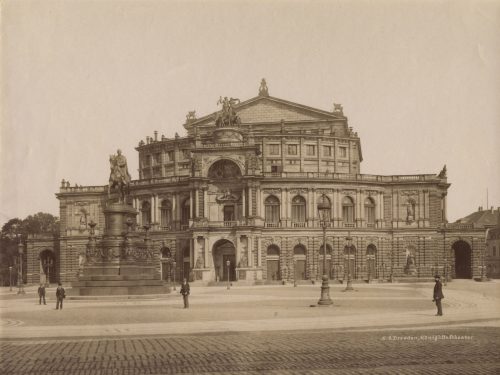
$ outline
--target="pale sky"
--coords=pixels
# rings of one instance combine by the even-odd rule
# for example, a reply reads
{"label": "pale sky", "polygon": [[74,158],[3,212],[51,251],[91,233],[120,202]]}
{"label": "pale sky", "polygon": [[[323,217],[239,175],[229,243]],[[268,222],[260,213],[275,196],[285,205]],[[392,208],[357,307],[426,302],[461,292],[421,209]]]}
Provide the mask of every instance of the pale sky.
{"label": "pale sky", "polygon": [[500,207],[500,1],[494,1],[233,1],[2,1],[1,6],[1,100],[0,225],[9,219],[43,211],[58,215],[58,202],[55,195],[63,178],[79,185],[106,185],[109,177],[109,156],[120,147],[127,158],[133,179],[137,178],[138,156],[135,148],[140,140],[156,131],[168,137],[184,133],[182,126],[187,112],[195,109],[199,117],[216,111],[219,95],[245,100],[257,95],[261,78],[266,77],[271,96],[331,111],[334,102],[341,103],[351,125],[361,138],[363,157],[361,173],[382,175],[438,173],[445,163],[449,172],[448,219],[453,221],[486,205],[486,192],[488,188],[490,206]]}

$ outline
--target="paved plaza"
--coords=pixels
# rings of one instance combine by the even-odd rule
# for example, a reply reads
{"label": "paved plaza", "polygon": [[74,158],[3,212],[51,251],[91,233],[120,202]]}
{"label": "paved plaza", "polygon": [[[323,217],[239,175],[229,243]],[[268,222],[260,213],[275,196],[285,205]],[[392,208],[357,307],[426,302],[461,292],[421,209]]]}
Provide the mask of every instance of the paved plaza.
{"label": "paved plaza", "polygon": [[1,292],[0,349],[1,357],[0,374],[197,374],[201,373],[274,374],[361,374],[366,373],[393,374],[494,374],[500,371],[499,349],[500,335],[500,282],[482,283],[455,279],[444,288],[444,317],[436,317],[432,296],[433,283],[355,284],[355,292],[343,292],[343,285],[334,284],[330,290],[335,305],[328,307],[315,307],[320,293],[319,285],[232,287],[229,291],[224,287],[192,287],[191,309],[182,309],[182,299],[179,294],[127,300],[101,299],[66,299],[63,311],[55,311],[54,288],[48,290],[47,305],[39,305],[35,288],[27,288],[27,295],[19,296],[5,288]]}

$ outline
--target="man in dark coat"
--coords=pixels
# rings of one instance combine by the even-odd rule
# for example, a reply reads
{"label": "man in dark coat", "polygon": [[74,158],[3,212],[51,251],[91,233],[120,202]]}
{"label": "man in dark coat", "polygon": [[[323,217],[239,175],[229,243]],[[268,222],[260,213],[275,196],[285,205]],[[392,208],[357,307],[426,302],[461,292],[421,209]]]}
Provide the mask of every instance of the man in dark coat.
{"label": "man in dark coat", "polygon": [[58,286],[56,290],[56,297],[57,301],[56,305],[56,309],[59,309],[59,305],[61,310],[63,307],[63,300],[65,297],[65,291],[61,283],[58,283]]}
{"label": "man in dark coat", "polygon": [[436,274],[435,279],[435,283],[433,295],[433,302],[435,302],[437,307],[437,316],[442,316],[442,308],[441,301],[444,297],[443,293],[442,292],[442,284],[440,280],[440,276]]}
{"label": "man in dark coat", "polygon": [[42,284],[41,283],[38,289],[39,301],[40,306],[43,298],[43,304],[46,305],[45,292],[45,286]]}
{"label": "man in dark coat", "polygon": [[188,300],[190,292],[190,287],[185,278],[183,279],[183,283],[181,287],[180,294],[184,295],[183,296],[184,304],[184,308],[189,308],[189,300]]}

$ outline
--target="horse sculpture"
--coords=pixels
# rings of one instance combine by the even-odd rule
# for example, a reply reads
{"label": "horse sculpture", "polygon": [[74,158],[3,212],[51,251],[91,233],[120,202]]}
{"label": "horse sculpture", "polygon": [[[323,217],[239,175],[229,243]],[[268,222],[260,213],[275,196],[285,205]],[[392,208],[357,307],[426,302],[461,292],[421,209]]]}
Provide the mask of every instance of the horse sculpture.
{"label": "horse sculpture", "polygon": [[111,190],[117,189],[119,195],[119,203],[126,203],[126,197],[129,193],[130,180],[131,180],[130,174],[128,172],[126,158],[122,155],[120,150],[118,150],[116,155],[110,155],[110,168],[111,170],[109,179],[108,192],[108,200],[111,196]]}

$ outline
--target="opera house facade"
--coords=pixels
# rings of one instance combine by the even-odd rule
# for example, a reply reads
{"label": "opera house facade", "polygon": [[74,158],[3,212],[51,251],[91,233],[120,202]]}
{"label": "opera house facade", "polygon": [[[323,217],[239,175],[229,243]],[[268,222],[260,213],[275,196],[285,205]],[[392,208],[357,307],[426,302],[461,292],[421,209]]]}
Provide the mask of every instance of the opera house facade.
{"label": "opera house facade", "polygon": [[[446,221],[446,197],[449,186],[445,167],[438,173],[384,176],[361,173],[362,153],[360,138],[350,125],[341,105],[335,104],[331,111],[318,109],[270,96],[264,79],[257,96],[244,101],[232,98],[219,98],[217,112],[201,117],[192,112],[186,116],[185,135],[168,138],[155,132],[138,143],[139,177],[129,183],[127,202],[138,212],[133,228],[151,242],[158,273],[165,282],[186,278],[204,284],[227,281],[247,283],[309,282],[322,279],[324,255],[330,280],[344,281],[348,276],[356,280],[370,281],[427,279],[438,273],[449,278],[478,278],[484,270],[484,232],[468,228],[452,228]],[[28,282],[40,282],[46,278],[71,283],[88,260],[89,222],[95,224],[95,235],[99,237],[105,225],[103,213],[108,200],[108,186],[72,186],[64,180],[56,196],[60,203],[60,233],[56,238],[39,236],[28,241]],[[319,217],[318,206],[327,208],[327,214]]]}

